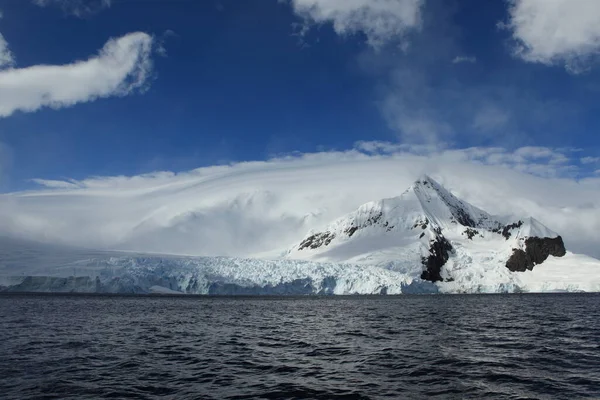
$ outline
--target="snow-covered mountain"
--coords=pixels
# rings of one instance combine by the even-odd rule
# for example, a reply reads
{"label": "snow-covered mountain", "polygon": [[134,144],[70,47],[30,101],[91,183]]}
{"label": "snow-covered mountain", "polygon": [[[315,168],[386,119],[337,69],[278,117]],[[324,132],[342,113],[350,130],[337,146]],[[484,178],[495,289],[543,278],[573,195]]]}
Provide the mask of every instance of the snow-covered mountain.
{"label": "snow-covered mountain", "polygon": [[91,252],[5,239],[0,239],[0,291],[60,291],[128,293],[253,294],[362,294],[514,292],[541,291],[600,291],[600,261],[567,252],[561,237],[533,218],[502,217],[492,215],[458,198],[428,176],[423,176],[398,197],[368,203],[319,230],[309,232],[304,239],[276,259],[267,260],[242,258],[165,256],[109,252]]}
{"label": "snow-covered mountain", "polygon": [[328,262],[344,262],[362,265],[372,265],[414,276],[428,281],[448,283],[475,278],[472,274],[479,273],[477,280],[487,279],[489,275],[505,275],[509,273],[531,271],[550,257],[570,259],[560,236],[535,219],[494,216],[456,197],[429,176],[424,175],[400,196],[364,204],[355,211],[337,220],[322,230],[309,233],[302,241],[287,252],[286,258]]}

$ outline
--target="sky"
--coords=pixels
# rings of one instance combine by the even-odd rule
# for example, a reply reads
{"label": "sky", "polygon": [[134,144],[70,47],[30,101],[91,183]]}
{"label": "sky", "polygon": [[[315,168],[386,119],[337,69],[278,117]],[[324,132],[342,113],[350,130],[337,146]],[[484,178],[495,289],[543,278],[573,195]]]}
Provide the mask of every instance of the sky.
{"label": "sky", "polygon": [[[311,228],[380,196],[399,195],[421,172],[431,173],[489,212],[531,213],[556,230],[563,229],[577,250],[597,255],[593,242],[600,239],[600,182],[600,23],[600,2],[593,0],[211,0],[0,0],[0,194],[0,232],[94,247],[152,249],[168,252],[208,254],[211,247],[220,254],[247,255],[265,251],[269,242],[282,237],[280,246],[287,245]],[[180,236],[208,215],[214,226],[183,242]],[[277,222],[260,222],[265,234],[251,243],[246,240],[263,212]],[[208,237],[216,228],[228,234],[222,247]],[[247,218],[249,231],[232,232]],[[273,178],[283,170],[287,173],[274,187]],[[90,224],[84,236],[77,227]],[[305,221],[309,215],[318,215],[314,223]],[[497,198],[475,186],[488,188]]]}

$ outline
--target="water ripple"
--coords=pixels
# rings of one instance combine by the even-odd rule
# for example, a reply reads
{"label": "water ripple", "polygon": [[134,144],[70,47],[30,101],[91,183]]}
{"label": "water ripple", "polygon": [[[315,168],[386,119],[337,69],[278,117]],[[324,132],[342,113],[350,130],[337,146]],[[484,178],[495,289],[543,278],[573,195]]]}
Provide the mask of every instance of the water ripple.
{"label": "water ripple", "polygon": [[492,398],[505,399],[532,398],[579,398],[600,397],[600,295],[557,295],[465,296],[414,296],[363,298],[214,298],[0,295],[0,397],[8,399],[31,398],[83,398],[298,399]]}

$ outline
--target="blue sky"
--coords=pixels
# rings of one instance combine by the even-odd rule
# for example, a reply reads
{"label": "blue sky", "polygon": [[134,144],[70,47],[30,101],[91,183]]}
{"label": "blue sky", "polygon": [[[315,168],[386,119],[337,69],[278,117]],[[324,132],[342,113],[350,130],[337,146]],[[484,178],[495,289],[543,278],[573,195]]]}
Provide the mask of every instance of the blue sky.
{"label": "blue sky", "polygon": [[[204,1],[48,0],[0,0],[0,114],[3,101],[7,104],[0,120],[0,190],[6,192],[32,188],[31,179],[83,179],[90,176],[136,175],[159,170],[180,171],[217,164],[266,159],[283,154],[353,149],[361,141],[449,150],[473,147],[538,150],[538,154],[563,154],[569,161],[552,161],[549,165],[576,166],[559,170],[576,178],[590,176],[600,169],[598,131],[600,127],[600,71],[595,59],[600,47],[594,20],[600,13],[595,0],[564,1],[565,9],[552,10],[541,0],[488,1],[470,0],[401,0],[385,2],[326,0],[208,0]],[[64,66],[96,56],[111,38],[128,40],[134,50],[123,52],[116,62],[127,62],[136,55],[133,70],[113,78],[100,66],[90,80],[76,81],[67,73],[50,83],[25,106],[13,102],[17,93],[26,93],[33,78],[21,79],[22,89],[11,81],[19,70],[41,65]],[[573,39],[547,33],[546,24],[573,32]],[[78,93],[82,87],[104,84],[97,92]],[[44,103],[66,87],[59,102]]]}

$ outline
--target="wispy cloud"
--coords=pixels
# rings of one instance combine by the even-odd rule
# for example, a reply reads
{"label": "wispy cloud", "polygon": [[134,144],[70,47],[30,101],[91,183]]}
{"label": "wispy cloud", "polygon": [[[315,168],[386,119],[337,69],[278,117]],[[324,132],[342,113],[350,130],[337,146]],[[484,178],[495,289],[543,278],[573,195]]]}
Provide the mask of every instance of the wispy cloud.
{"label": "wispy cloud", "polygon": [[179,36],[172,30],[168,29],[162,33],[156,40],[155,50],[158,55],[162,57],[166,57],[168,56],[167,51],[165,45],[166,40],[171,37],[175,37]]}
{"label": "wispy cloud", "polygon": [[41,7],[52,6],[60,7],[65,13],[80,17],[85,17],[96,13],[111,6],[113,0],[32,0],[33,3]]}
{"label": "wispy cloud", "polygon": [[476,63],[477,61],[476,57],[472,56],[456,56],[452,61],[453,64],[468,63]]}
{"label": "wispy cloud", "polygon": [[0,69],[11,66],[14,64],[14,60],[13,56],[3,35],[0,32]]}
{"label": "wispy cloud", "polygon": [[600,163],[600,157],[591,157],[587,156],[589,157],[584,157],[580,158],[580,162],[583,164],[595,164]]}
{"label": "wispy cloud", "polygon": [[[386,73],[380,74],[379,97],[380,109],[390,128],[397,132],[401,141],[414,143],[433,144],[443,147],[452,146],[458,143],[472,145],[486,143],[517,146],[534,142],[537,135],[547,137],[567,128],[569,124],[577,125],[576,115],[578,111],[562,99],[543,98],[516,85],[496,83],[492,81],[484,84],[473,84],[470,80],[454,76],[450,79],[440,79],[439,76],[447,76],[448,72],[440,68],[441,64],[418,60],[412,53],[406,56],[396,57],[388,63],[393,67]],[[378,56],[369,54],[370,60]]]}
{"label": "wispy cloud", "polygon": [[32,112],[44,107],[60,108],[105,97],[127,95],[137,90],[144,89],[152,70],[151,57],[153,38],[144,32],[136,32],[114,39],[109,40],[97,55],[86,60],[64,65],[40,65],[22,68],[11,68],[0,70],[0,117],[7,117],[17,111]]}
{"label": "wispy cloud", "polygon": [[540,96],[518,82],[519,78],[507,80],[499,77],[505,74],[487,74],[485,81],[477,80],[472,76],[458,73],[456,65],[449,62],[459,55],[470,54],[463,49],[462,28],[455,23],[457,8],[448,6],[443,2],[427,2],[421,9],[421,29],[418,35],[411,35],[411,47],[403,52],[379,52],[366,48],[360,57],[359,64],[364,72],[378,82],[375,95],[378,106],[388,125],[399,137],[400,141],[442,147],[484,145],[499,145],[513,147],[536,143],[541,136],[545,138],[570,127],[576,126],[579,120],[575,117],[582,107],[575,108],[561,97]]}
{"label": "wispy cloud", "polygon": [[425,0],[290,0],[294,11],[308,24],[331,23],[335,31],[341,35],[353,34],[361,32],[366,36],[369,44],[375,47],[379,47],[391,40],[401,40],[407,32],[420,26],[420,12]]}
{"label": "wispy cloud", "polygon": [[[525,148],[514,150],[481,147],[455,150],[440,150],[424,146],[406,145],[383,142],[362,142],[349,151],[300,154],[263,161],[202,168],[184,173],[160,172],[138,176],[95,177],[78,181],[37,181],[49,187],[34,191],[0,195],[0,233],[47,241],[94,247],[187,254],[252,256],[287,247],[303,237],[309,229],[317,229],[366,202],[399,195],[422,173],[429,173],[467,201],[496,214],[532,215],[563,235],[570,249],[598,256],[597,243],[600,238],[600,179],[592,178],[576,181],[569,174],[570,154],[562,150],[546,148]],[[569,162],[557,162],[563,154]],[[538,173],[546,177],[538,177],[531,174]]]}
{"label": "wispy cloud", "polygon": [[362,141],[356,143],[356,149],[371,155],[407,154],[431,157],[454,157],[458,160],[472,162],[479,164],[499,166],[546,178],[569,177],[576,177],[580,172],[573,159],[573,151],[569,149],[556,149],[539,146],[526,146],[511,150],[500,147],[473,147],[462,149],[446,149],[430,145],[414,145],[375,141]]}
{"label": "wispy cloud", "polygon": [[547,64],[564,64],[569,71],[577,73],[590,68],[590,62],[598,56],[600,49],[600,2],[593,0],[509,0],[509,19],[507,23],[502,25],[511,30],[515,43],[514,54],[526,61]]}
{"label": "wispy cloud", "polygon": [[40,179],[31,179],[31,181],[39,185],[47,188],[66,189],[75,189],[81,187],[77,182],[71,181],[52,180]]}
{"label": "wispy cloud", "polygon": [[472,118],[472,127],[476,130],[482,132],[494,132],[504,128],[510,123],[511,115],[507,109],[503,108],[493,102],[485,102],[484,104],[476,109]]}

